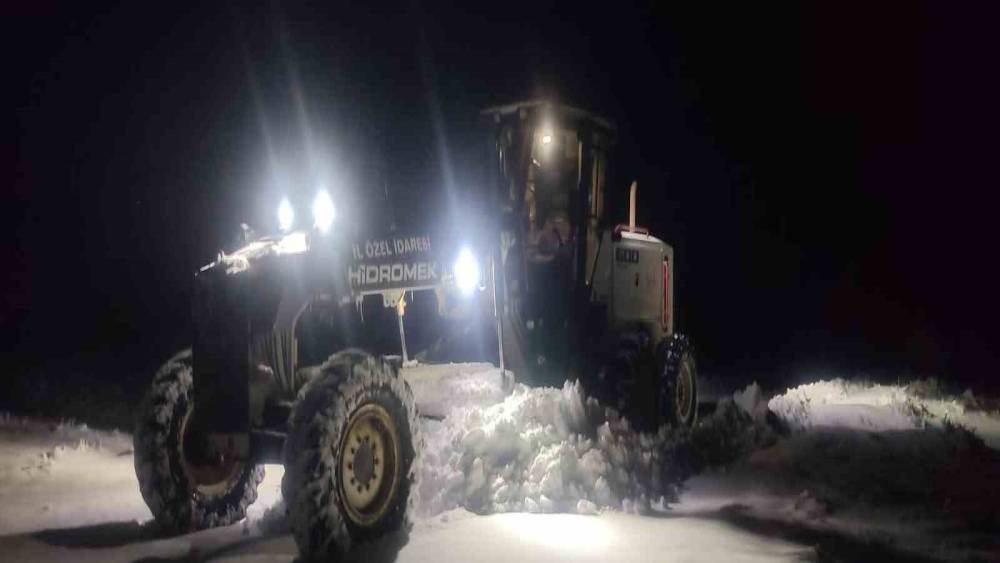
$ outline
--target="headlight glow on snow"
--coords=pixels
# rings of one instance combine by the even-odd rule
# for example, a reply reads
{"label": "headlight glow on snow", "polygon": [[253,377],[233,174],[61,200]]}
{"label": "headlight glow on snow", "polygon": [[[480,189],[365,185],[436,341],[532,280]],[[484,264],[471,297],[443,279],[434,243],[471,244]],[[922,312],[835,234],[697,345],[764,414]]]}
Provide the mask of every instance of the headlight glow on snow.
{"label": "headlight glow on snow", "polygon": [[292,206],[287,198],[283,198],[280,203],[278,209],[278,217],[279,227],[282,232],[286,232],[290,231],[294,223],[295,214]]}
{"label": "headlight glow on snow", "polygon": [[480,266],[478,261],[471,251],[467,247],[463,247],[460,251],[453,267],[453,272],[458,289],[464,295],[470,295],[480,283]]}
{"label": "headlight glow on snow", "polygon": [[591,516],[563,514],[551,514],[542,519],[533,514],[512,513],[503,515],[502,522],[523,542],[557,549],[564,554],[592,554],[613,544],[615,539],[605,520]]}
{"label": "headlight glow on snow", "polygon": [[327,233],[331,227],[335,216],[335,209],[332,199],[326,190],[320,190],[317,194],[312,205],[312,210],[314,218],[314,224],[322,233]]}

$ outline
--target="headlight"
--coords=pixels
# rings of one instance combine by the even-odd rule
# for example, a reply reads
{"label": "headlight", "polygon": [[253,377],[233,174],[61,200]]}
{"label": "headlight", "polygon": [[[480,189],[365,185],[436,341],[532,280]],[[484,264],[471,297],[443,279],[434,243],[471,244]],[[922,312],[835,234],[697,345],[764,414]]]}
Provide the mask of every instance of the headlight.
{"label": "headlight", "polygon": [[464,295],[469,295],[479,286],[481,272],[479,262],[471,251],[467,248],[462,248],[457,257],[453,267],[453,272],[456,284],[460,292]]}
{"label": "headlight", "polygon": [[294,223],[295,214],[292,206],[287,198],[283,198],[278,207],[278,217],[279,227],[282,232],[286,232],[290,231]]}
{"label": "headlight", "polygon": [[334,220],[335,210],[333,202],[329,194],[326,190],[321,190],[316,196],[312,205],[312,210],[314,218],[314,224],[320,231],[324,233],[328,232]]}

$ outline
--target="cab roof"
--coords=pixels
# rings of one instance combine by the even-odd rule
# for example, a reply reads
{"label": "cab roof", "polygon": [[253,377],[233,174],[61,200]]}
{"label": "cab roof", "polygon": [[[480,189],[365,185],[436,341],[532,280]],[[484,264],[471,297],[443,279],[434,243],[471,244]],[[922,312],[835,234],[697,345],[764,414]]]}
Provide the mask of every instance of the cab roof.
{"label": "cab roof", "polygon": [[498,124],[516,119],[521,120],[534,120],[549,116],[569,125],[584,124],[602,129],[612,135],[616,132],[617,128],[614,122],[582,109],[554,102],[547,99],[536,99],[509,104],[491,107],[481,110],[480,114]]}

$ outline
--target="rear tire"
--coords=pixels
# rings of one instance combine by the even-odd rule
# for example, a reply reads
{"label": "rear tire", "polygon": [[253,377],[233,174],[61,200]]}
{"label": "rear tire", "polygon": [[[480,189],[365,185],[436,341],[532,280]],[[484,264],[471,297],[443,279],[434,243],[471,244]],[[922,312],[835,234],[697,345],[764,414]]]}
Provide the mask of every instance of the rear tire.
{"label": "rear tire", "polygon": [[196,485],[189,476],[183,448],[183,432],[193,408],[191,393],[193,385],[191,351],[187,350],[176,355],[159,370],[142,405],[134,434],[134,464],[142,495],[157,523],[166,530],[179,533],[232,524],[244,518],[247,507],[257,499],[257,487],[264,477],[264,466],[238,464],[225,472],[230,476],[208,487]]}
{"label": "rear tire", "polygon": [[697,424],[698,406],[698,389],[697,372],[693,347],[687,337],[681,334],[674,334],[663,345],[659,401],[660,411],[664,416],[664,421],[669,422],[681,427],[690,428]]}
{"label": "rear tire", "polygon": [[395,533],[407,534],[411,527],[417,489],[416,457],[419,444],[419,426],[411,391],[394,366],[387,361],[357,350],[348,350],[331,356],[317,376],[306,384],[291,415],[291,428],[285,447],[285,473],[282,484],[282,492],[288,506],[290,525],[301,554],[308,559],[335,559],[356,545]]}

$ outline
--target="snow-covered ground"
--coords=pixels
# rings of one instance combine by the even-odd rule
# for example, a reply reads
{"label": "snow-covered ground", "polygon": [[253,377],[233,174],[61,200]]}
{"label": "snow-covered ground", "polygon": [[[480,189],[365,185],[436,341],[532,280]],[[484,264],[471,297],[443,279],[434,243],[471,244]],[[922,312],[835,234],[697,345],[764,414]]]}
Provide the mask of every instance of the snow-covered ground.
{"label": "snow-covered ground", "polygon": [[[578,384],[530,390],[486,363],[409,367],[405,372],[425,418],[419,517],[409,539],[360,548],[357,560],[429,561],[443,559],[487,561],[580,561],[747,560],[962,558],[1000,559],[1000,493],[995,484],[1000,481],[1000,415],[967,395],[951,397],[919,385],[891,386],[836,380],[815,382],[767,399],[755,385],[723,399],[717,413],[690,437],[663,429],[655,436],[637,434],[623,419],[584,396]],[[0,552],[5,560],[133,561],[137,559],[291,561],[296,557],[294,542],[285,530],[280,495],[281,466],[268,466],[260,497],[242,524],[171,538],[156,534],[135,483],[129,435],[3,415],[0,419]]]}
{"label": "snow-covered ground", "polygon": [[149,512],[136,488],[132,460],[132,436],[123,433],[94,431],[84,426],[65,423],[51,423],[0,415],[0,534],[20,533],[49,528],[61,528],[122,519],[147,519]]}
{"label": "snow-covered ground", "polygon": [[786,391],[764,403],[755,385],[733,396],[737,404],[761,417],[770,412],[789,433],[770,446],[756,450],[726,467],[710,469],[688,481],[679,507],[701,509],[727,509],[741,517],[795,525],[814,534],[834,534],[864,544],[891,547],[909,558],[1000,560],[1000,464],[1000,412],[979,407],[970,393],[949,397],[935,389],[928,394],[927,381],[901,386],[835,379],[815,382]]}
{"label": "snow-covered ground", "polygon": [[880,432],[892,430],[910,430],[957,425],[972,431],[991,448],[1000,450],[1000,417],[997,412],[981,406],[971,392],[956,396],[949,396],[939,391],[935,384],[921,381],[908,385],[886,385],[864,382],[853,382],[838,378],[802,385],[770,400],[767,407],[797,430],[831,427]]}

